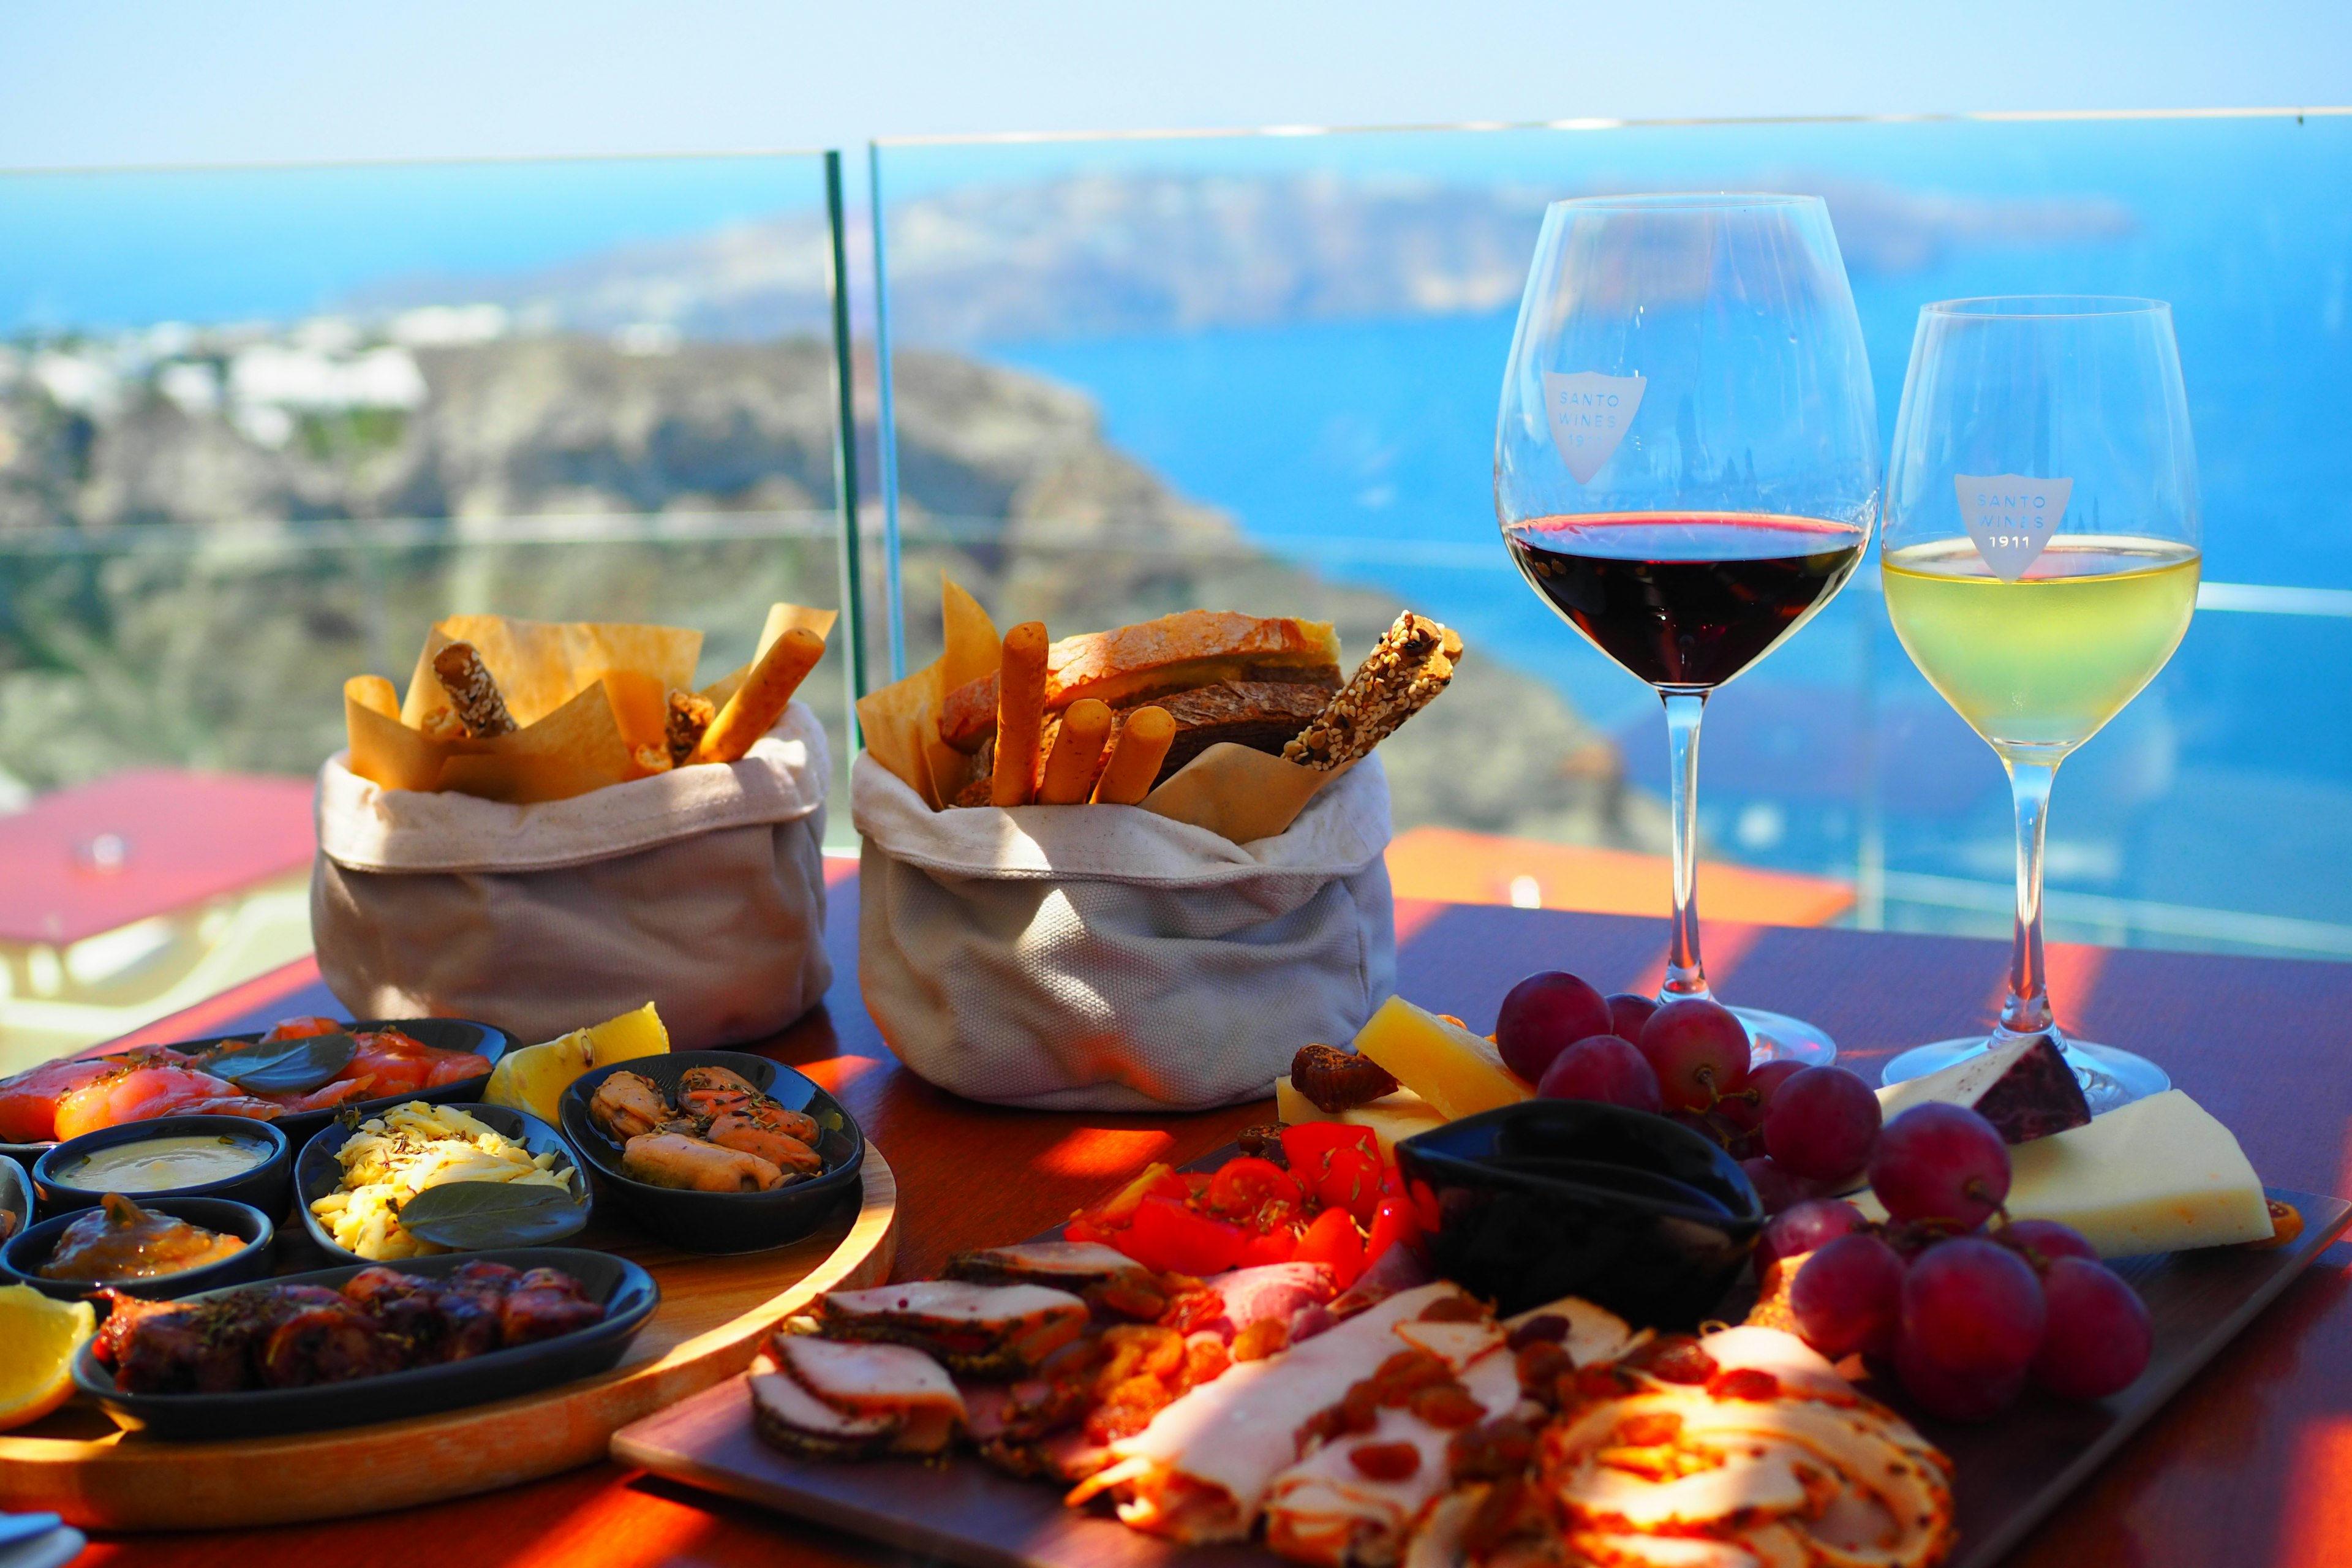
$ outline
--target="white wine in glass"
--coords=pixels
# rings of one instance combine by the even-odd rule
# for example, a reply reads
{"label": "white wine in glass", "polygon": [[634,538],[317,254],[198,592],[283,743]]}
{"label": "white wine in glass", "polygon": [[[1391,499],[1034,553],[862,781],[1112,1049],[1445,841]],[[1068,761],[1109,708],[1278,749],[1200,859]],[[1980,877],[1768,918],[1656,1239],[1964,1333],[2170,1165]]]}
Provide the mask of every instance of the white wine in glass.
{"label": "white wine in glass", "polygon": [[2189,626],[2200,580],[2200,521],[2193,453],[2168,307],[2156,300],[2031,297],[1953,301],[1923,310],[1897,425],[1881,563],[1888,612],[1898,637],[1924,676],[1998,754],[2011,778],[2017,825],[2017,915],[2010,991],[1990,1037],[1938,1042],[1903,1053],[1885,1068],[1885,1082],[1903,1081],[2024,1036],[2052,1034],[2074,1068],[2095,1111],[2168,1087],[2162,1069],[2130,1053],[2067,1038],[2055,1024],[2042,961],[2042,859],[2049,797],[2058,765],[2126,707],[2167,663]]}

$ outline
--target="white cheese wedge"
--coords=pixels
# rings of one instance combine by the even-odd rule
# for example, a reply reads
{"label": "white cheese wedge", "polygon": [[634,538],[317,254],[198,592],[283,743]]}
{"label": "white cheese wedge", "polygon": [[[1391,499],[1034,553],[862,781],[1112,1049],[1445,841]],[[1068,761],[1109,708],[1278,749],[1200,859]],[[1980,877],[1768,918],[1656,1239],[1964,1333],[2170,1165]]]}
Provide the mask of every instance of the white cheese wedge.
{"label": "white cheese wedge", "polygon": [[1293,1087],[1286,1076],[1275,1080],[1278,1121],[1289,1124],[1319,1121],[1336,1121],[1345,1125],[1365,1127],[1373,1130],[1382,1159],[1392,1159],[1394,1142],[1443,1124],[1445,1119],[1436,1109],[1410,1090],[1402,1089],[1380,1100],[1331,1115],[1321,1110]]}
{"label": "white cheese wedge", "polygon": [[[2005,1205],[2011,1217],[2057,1220],[2081,1231],[2105,1258],[2256,1241],[2273,1234],[2262,1184],[2230,1130],[2177,1089],[2150,1096],[2099,1116],[2086,1125],[2011,1147],[2012,1184]],[[1862,1193],[1853,1199],[1874,1220],[1885,1217],[1874,1194]]]}

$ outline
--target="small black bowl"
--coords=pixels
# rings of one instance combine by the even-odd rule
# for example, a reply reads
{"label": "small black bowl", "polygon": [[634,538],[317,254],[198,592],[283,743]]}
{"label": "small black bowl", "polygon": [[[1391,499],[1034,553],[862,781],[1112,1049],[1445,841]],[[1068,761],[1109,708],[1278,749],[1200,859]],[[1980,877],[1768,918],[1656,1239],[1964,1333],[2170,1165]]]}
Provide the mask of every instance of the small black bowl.
{"label": "small black bowl", "polygon": [[[607,1193],[660,1240],[688,1251],[718,1254],[766,1250],[802,1240],[824,1226],[845,1204],[855,1204],[863,1191],[859,1174],[866,1145],[861,1131],[839,1102],[807,1078],[764,1057],[725,1051],[678,1051],[632,1059],[591,1071],[572,1082],[559,1101],[563,1131],[604,1182]],[[703,1193],[660,1187],[628,1177],[622,1171],[623,1148],[597,1128],[588,1115],[589,1100],[604,1079],[615,1071],[635,1071],[655,1082],[674,1101],[684,1071],[698,1066],[730,1068],[786,1108],[814,1116],[822,1128],[817,1151],[827,1167],[821,1175],[764,1193]]]}
{"label": "small black bowl", "polygon": [[[71,1372],[77,1386],[123,1424],[142,1428],[152,1437],[215,1440],[384,1422],[454,1408],[485,1404],[598,1373],[614,1366],[659,1304],[660,1288],[642,1268],[618,1256],[572,1248],[544,1247],[443,1255],[374,1266],[429,1278],[446,1275],[474,1260],[501,1263],[521,1270],[548,1266],[570,1273],[607,1312],[604,1321],[551,1339],[457,1361],[372,1377],[299,1387],[218,1394],[126,1394],[86,1342],[75,1355]],[[276,1285],[339,1288],[362,1268],[349,1266],[278,1279]]]}
{"label": "small black bowl", "polygon": [[26,1168],[13,1160],[0,1159],[0,1243],[9,1240],[24,1233],[33,1223],[34,1201],[31,1183]]}
{"label": "small black bowl", "polygon": [[1717,1307],[1747,1259],[1767,1215],[1740,1165],[1709,1139],[1662,1116],[1591,1101],[1537,1099],[1457,1121],[1400,1142],[1396,1148],[1406,1178],[1433,1188],[1440,1219],[1432,1245],[1437,1271],[1513,1314],[1572,1294],[1595,1302],[1641,1325],[1692,1328]]}
{"label": "small black bowl", "polygon": [[[344,1026],[355,1033],[396,1027],[429,1047],[480,1054],[494,1069],[499,1060],[516,1046],[512,1036],[493,1026],[472,1019],[427,1018],[358,1020]],[[352,1102],[368,1115],[415,1099],[441,1104],[477,1100],[488,1081],[488,1072],[447,1084],[409,1093],[383,1096]],[[332,1121],[341,1106],[284,1115],[274,1121],[297,1147]],[[257,1042],[266,1031],[250,1031],[172,1043],[164,1048],[191,1055],[220,1044]],[[0,1156],[12,1157],[29,1169],[54,1142],[0,1143]]]}
{"label": "small black bowl", "polygon": [[263,1162],[244,1173],[215,1182],[153,1192],[127,1192],[123,1194],[143,1204],[151,1197],[209,1197],[247,1204],[270,1215],[282,1214],[289,1195],[291,1151],[286,1134],[273,1122],[225,1115],[166,1116],[99,1129],[55,1145],[35,1163],[34,1177],[45,1213],[54,1215],[95,1205],[110,1187],[82,1188],[62,1180],[61,1175],[85,1156],[97,1151],[152,1139],[184,1136],[217,1136],[249,1141],[266,1151]]}
{"label": "small black bowl", "polygon": [[[138,1201],[141,1207],[247,1241],[245,1249],[214,1264],[158,1278],[109,1282],[123,1294],[152,1300],[165,1300],[268,1278],[273,1263],[274,1227],[266,1214],[249,1205],[218,1198],[162,1198]],[[42,1222],[0,1247],[0,1277],[30,1286],[57,1300],[80,1300],[100,1288],[97,1283],[47,1279],[38,1269],[49,1260],[65,1230],[89,1211],[79,1210]]]}
{"label": "small black bowl", "polygon": [[[572,1173],[572,1185],[578,1201],[573,1217],[544,1237],[543,1245],[560,1244],[586,1227],[593,1210],[587,1173],[572,1143],[539,1118],[510,1108],[477,1103],[444,1104],[441,1108],[460,1110],[523,1145],[533,1155],[552,1152],[559,1156],[556,1168]],[[370,1262],[336,1243],[331,1229],[311,1212],[310,1204],[336,1190],[342,1173],[336,1154],[358,1129],[340,1121],[316,1134],[304,1145],[295,1163],[293,1184],[300,1218],[311,1240],[334,1261]]]}

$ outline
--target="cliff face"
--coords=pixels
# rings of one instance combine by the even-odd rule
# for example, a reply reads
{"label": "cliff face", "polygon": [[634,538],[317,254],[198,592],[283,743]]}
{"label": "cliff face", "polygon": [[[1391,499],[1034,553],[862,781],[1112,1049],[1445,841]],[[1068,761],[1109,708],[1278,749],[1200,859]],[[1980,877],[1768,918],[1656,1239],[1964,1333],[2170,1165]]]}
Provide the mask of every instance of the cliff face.
{"label": "cliff face", "polygon": [[[541,618],[647,618],[709,630],[708,668],[742,657],[771,599],[837,602],[829,356],[820,342],[688,342],[661,353],[627,353],[602,340],[555,336],[415,351],[420,391],[403,405],[290,405],[166,396],[172,367],[153,366],[75,407],[31,375],[0,387],[0,769],[44,786],[145,760],[303,772],[341,743],[342,678],[373,667],[403,681],[425,624],[453,610],[491,609]],[[1044,381],[943,354],[903,356],[898,435],[910,658],[932,657],[942,573],[966,584],[1004,620],[1036,617],[1066,633],[1202,605],[1334,619],[1350,653],[1361,653],[1402,606],[1383,594],[1335,584],[1254,549],[1226,516],[1187,500],[1106,442],[1086,398]],[[1624,789],[1608,745],[1551,691],[1472,647],[1455,689],[1384,747],[1401,826],[1427,822],[1613,844],[1659,843],[1655,806]],[[860,410],[866,473],[873,473],[871,406]],[[222,351],[218,381],[239,384],[233,353]],[[869,567],[869,601],[881,615],[878,567]]]}

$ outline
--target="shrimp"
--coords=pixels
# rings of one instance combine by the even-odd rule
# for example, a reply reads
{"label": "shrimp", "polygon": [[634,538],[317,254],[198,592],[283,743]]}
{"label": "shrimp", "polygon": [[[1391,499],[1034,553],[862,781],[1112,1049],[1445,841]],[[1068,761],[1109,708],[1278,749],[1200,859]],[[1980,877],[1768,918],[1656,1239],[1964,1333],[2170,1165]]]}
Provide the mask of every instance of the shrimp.
{"label": "shrimp", "polygon": [[233,1084],[209,1074],[177,1065],[105,1063],[110,1070],[84,1081],[55,1101],[54,1135],[62,1141],[96,1129],[173,1114],[228,1114],[271,1121],[283,1113],[283,1106],[240,1093]]}

